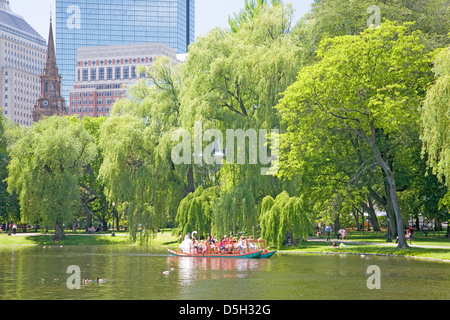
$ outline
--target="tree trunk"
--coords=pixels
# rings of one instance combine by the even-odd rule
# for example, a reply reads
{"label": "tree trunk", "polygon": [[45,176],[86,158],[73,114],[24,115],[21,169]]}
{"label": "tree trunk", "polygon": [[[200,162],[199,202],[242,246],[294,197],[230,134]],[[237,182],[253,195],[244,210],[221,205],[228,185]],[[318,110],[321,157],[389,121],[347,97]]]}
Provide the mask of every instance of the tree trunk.
{"label": "tree trunk", "polygon": [[367,196],[368,203],[363,203],[364,209],[368,212],[369,218],[370,221],[373,227],[374,231],[378,232],[380,229],[378,221],[375,210],[373,206],[373,201],[371,197],[369,195],[368,198]]}
{"label": "tree trunk", "polygon": [[403,230],[403,223],[399,204],[397,196],[395,181],[392,173],[389,169],[388,172],[386,172],[390,189],[390,191],[391,199],[395,215],[397,227],[398,238],[399,240],[398,244],[398,248],[406,248],[408,247]]}
{"label": "tree trunk", "polygon": [[340,228],[339,214],[338,213],[334,222],[334,226],[333,230],[334,232],[334,236],[337,236],[338,233],[337,233]]}
{"label": "tree trunk", "polygon": [[389,189],[388,194],[389,194],[394,213],[395,213],[395,219],[397,224],[398,242],[398,248],[406,248],[408,247],[403,230],[403,224],[401,212],[398,200],[396,188],[395,179],[391,170],[388,165],[384,160],[381,155],[380,151],[375,143],[375,127],[372,121],[371,124],[372,138],[365,136],[366,141],[370,144],[376,160],[378,164],[382,169],[386,175],[387,180]]}
{"label": "tree trunk", "polygon": [[397,229],[397,225],[395,215],[390,198],[389,191],[389,187],[387,181],[385,184],[387,202],[386,203],[386,209],[387,217],[389,220],[389,226],[390,236],[395,239],[398,235]]}
{"label": "tree trunk", "polygon": [[55,241],[59,241],[65,238],[64,230],[62,224],[62,223],[57,222],[55,225],[55,234],[53,240]]}
{"label": "tree trunk", "polygon": [[360,231],[361,230],[360,225],[359,218],[359,214],[357,209],[354,209],[353,211],[353,215],[356,223],[357,229],[357,231]]}
{"label": "tree trunk", "polygon": [[195,191],[194,175],[193,170],[193,165],[189,165],[188,167],[187,178],[188,183],[187,190],[185,190],[185,194],[186,196],[191,193]]}

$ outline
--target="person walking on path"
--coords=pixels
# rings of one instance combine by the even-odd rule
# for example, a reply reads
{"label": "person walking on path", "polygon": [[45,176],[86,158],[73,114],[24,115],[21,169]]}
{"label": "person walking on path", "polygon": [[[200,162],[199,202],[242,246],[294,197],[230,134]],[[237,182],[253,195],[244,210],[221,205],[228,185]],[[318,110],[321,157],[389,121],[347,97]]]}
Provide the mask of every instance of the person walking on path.
{"label": "person walking on path", "polygon": [[330,239],[330,234],[332,230],[331,226],[330,225],[326,225],[328,226],[325,228],[325,231],[327,235],[327,241],[331,240]]}

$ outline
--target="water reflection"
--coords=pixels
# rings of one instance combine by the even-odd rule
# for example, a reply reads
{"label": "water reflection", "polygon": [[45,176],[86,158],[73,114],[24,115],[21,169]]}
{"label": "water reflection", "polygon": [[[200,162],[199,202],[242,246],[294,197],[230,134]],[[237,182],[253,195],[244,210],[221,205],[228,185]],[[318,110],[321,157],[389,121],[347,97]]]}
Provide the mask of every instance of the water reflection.
{"label": "water reflection", "polygon": [[189,285],[193,282],[200,280],[208,280],[241,278],[245,278],[251,275],[252,272],[263,270],[266,260],[248,259],[237,259],[215,258],[200,258],[178,257],[169,257],[169,267],[178,270],[178,277],[184,285]]}
{"label": "water reflection", "polygon": [[[111,247],[69,247],[41,248],[0,248],[0,300],[17,299],[148,299],[152,300],[193,299],[213,300],[234,297],[245,299],[292,300],[305,299],[450,299],[450,269],[449,264],[390,257],[330,256],[289,256],[277,255],[269,259],[243,259],[170,257],[163,248]],[[68,290],[66,281],[69,276],[66,271],[69,265],[76,265],[80,267],[82,278],[89,279],[104,278],[107,282],[100,284],[85,285],[79,290]],[[369,265],[378,265],[381,270],[382,290],[369,290],[366,285],[367,278],[366,271]],[[166,274],[160,274],[165,270],[171,271]],[[411,282],[411,277],[418,281]]]}

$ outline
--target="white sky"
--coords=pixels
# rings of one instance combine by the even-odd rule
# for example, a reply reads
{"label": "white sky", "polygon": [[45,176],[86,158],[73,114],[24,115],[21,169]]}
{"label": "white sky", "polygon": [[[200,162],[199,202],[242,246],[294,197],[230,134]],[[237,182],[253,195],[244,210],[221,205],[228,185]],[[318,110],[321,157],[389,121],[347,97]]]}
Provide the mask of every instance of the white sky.
{"label": "white sky", "polygon": [[[196,0],[196,36],[203,35],[216,26],[228,27],[228,17],[243,8],[245,0]],[[55,0],[10,0],[10,6],[13,12],[21,16],[38,32],[47,40],[48,35],[50,8],[55,12]],[[295,18],[298,19],[307,11],[308,11],[313,0],[286,0],[286,2],[291,2],[296,10]]]}

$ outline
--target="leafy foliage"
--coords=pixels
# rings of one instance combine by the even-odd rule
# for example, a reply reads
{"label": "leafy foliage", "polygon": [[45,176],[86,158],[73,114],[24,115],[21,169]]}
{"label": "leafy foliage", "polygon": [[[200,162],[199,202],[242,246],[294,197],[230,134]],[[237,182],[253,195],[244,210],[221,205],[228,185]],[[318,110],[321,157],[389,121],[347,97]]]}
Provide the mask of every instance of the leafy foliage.
{"label": "leafy foliage", "polygon": [[450,47],[447,47],[439,53],[436,59],[434,69],[436,80],[427,93],[426,98],[421,109],[422,130],[423,150],[423,154],[426,154],[429,166],[432,167],[434,173],[442,180],[450,181]]}
{"label": "leafy foliage", "polygon": [[93,137],[86,131],[81,123],[77,123],[66,118],[54,116],[40,121],[29,128],[23,128],[13,127],[9,133],[12,141],[8,148],[11,158],[8,168],[9,174],[7,180],[9,193],[18,192],[20,205],[22,222],[34,222],[42,219],[44,225],[56,227],[55,239],[59,239],[64,236],[62,230],[63,224],[72,222],[72,217],[78,210],[80,206],[81,196],[78,182],[83,174],[83,170],[96,156],[96,149]]}
{"label": "leafy foliage", "polygon": [[291,235],[293,239],[300,239],[307,238],[312,231],[312,223],[310,219],[310,216],[305,208],[302,197],[290,197],[288,193],[284,191],[277,196],[275,200],[270,196],[264,197],[261,213],[261,225],[262,237],[269,242],[274,243],[280,248],[282,246],[287,234]]}
{"label": "leafy foliage", "polygon": [[105,187],[105,193],[109,203],[115,203],[121,212],[126,215],[131,240],[147,242],[156,232],[157,228],[174,219],[179,202],[184,196],[184,184],[185,166],[174,166],[171,160],[171,149],[174,145],[171,140],[172,132],[177,128],[179,107],[178,97],[179,87],[179,75],[176,67],[166,58],[160,58],[148,69],[137,71],[145,73],[147,78],[142,79],[129,89],[129,97],[116,102],[111,115],[100,128],[99,145],[103,152],[103,161],[99,171],[99,176]]}
{"label": "leafy foliage", "polygon": [[[396,215],[398,234],[403,235],[402,218],[398,202],[394,176],[387,160],[383,157],[382,150],[386,147],[379,134],[393,136],[418,123],[419,115],[416,111],[425,93],[427,84],[432,80],[429,67],[433,55],[425,53],[419,31],[409,31],[410,24],[399,25],[391,22],[385,22],[378,28],[365,30],[360,36],[344,36],[326,39],[321,44],[317,52],[320,61],[304,68],[299,73],[297,82],[288,89],[278,107],[288,128],[280,146],[285,155],[284,162],[281,166],[281,174],[291,174],[297,171],[301,172],[308,162],[304,161],[305,157],[321,149],[320,142],[328,136],[338,133],[341,138],[347,141],[353,137],[360,139],[363,144],[369,148],[373,163],[382,168],[389,185],[389,195]],[[405,244],[400,239],[400,246]]]}

